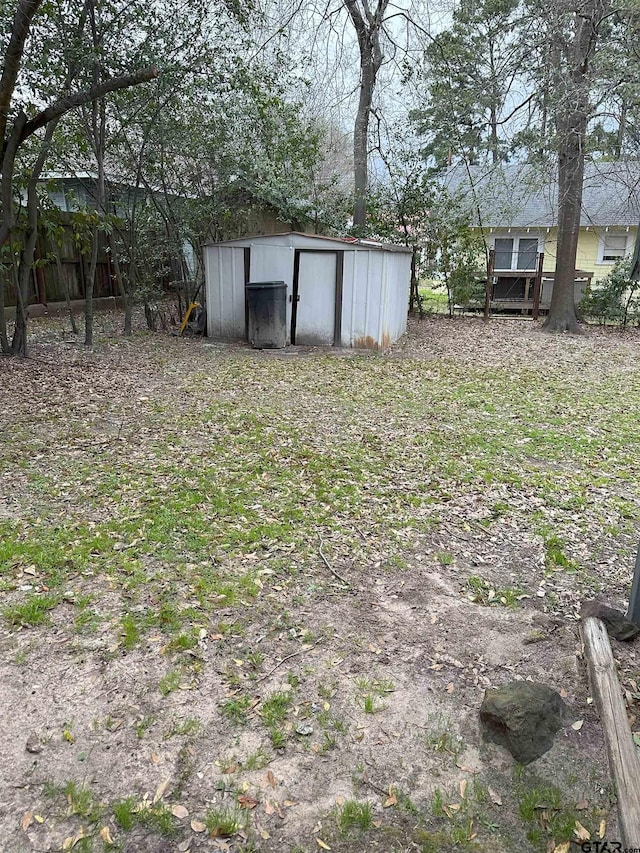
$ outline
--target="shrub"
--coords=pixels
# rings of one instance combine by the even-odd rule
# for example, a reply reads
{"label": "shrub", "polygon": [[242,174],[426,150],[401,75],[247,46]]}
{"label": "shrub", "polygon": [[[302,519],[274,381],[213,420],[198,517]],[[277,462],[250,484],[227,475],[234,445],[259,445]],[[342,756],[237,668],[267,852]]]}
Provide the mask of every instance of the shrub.
{"label": "shrub", "polygon": [[630,280],[631,258],[618,260],[614,267],[607,277],[597,286],[589,291],[580,303],[580,310],[583,316],[591,318],[603,323],[610,322],[619,323],[625,326],[640,322],[640,281]]}

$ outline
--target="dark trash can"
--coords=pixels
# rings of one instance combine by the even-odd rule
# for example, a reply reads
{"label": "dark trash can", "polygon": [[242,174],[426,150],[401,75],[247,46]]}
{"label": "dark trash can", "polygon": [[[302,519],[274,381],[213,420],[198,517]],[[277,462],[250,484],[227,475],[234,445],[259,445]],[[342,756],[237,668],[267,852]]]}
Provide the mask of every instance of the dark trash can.
{"label": "dark trash can", "polygon": [[286,344],[286,283],[281,280],[271,282],[250,282],[245,285],[245,289],[248,323],[248,338],[254,348],[284,348]]}

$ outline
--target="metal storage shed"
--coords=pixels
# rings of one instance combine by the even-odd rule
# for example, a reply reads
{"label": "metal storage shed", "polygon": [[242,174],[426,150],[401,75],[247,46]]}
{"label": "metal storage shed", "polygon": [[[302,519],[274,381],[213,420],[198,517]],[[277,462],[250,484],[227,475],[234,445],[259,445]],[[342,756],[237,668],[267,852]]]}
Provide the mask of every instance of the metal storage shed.
{"label": "metal storage shed", "polygon": [[287,284],[287,342],[300,345],[334,345],[352,347],[385,348],[399,338],[406,330],[410,284],[411,248],[371,241],[333,238],[291,232],[280,234],[233,240],[207,245],[205,249],[205,267],[208,335],[213,338],[247,338],[247,321],[245,286],[248,282],[283,281]]}

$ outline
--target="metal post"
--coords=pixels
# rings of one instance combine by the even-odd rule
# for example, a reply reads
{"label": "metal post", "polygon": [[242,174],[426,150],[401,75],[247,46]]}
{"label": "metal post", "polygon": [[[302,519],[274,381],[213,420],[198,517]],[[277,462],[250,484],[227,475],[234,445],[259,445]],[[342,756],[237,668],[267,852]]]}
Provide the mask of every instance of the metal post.
{"label": "metal post", "polygon": [[639,544],[636,557],[634,575],[627,614],[627,618],[631,620],[635,625],[640,625],[640,546]]}
{"label": "metal post", "polygon": [[490,248],[489,253],[487,267],[487,278],[485,288],[485,294],[484,317],[485,321],[489,319],[491,310],[491,303],[493,292],[493,276],[495,261],[495,250]]}
{"label": "metal post", "polygon": [[544,251],[538,254],[538,261],[535,280],[534,281],[532,319],[536,321],[539,317],[540,302],[541,292],[542,274],[544,259]]}

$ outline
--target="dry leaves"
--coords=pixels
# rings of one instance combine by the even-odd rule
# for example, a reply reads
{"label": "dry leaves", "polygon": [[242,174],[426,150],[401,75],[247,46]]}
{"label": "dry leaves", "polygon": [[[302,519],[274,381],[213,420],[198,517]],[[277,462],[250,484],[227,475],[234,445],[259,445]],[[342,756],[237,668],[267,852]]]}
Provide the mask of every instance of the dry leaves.
{"label": "dry leaves", "polygon": [[114,842],[110,832],[110,828],[107,826],[105,826],[100,829],[99,836],[101,840],[110,845],[114,844]]}
{"label": "dry leaves", "polygon": [[394,806],[398,803],[397,797],[394,791],[392,786],[389,786],[388,795],[383,803],[383,808],[389,808]]}
{"label": "dry leaves", "polygon": [[174,816],[180,820],[185,819],[188,815],[188,811],[185,806],[180,804],[172,805],[171,811]]}
{"label": "dry leaves", "polygon": [[586,841],[590,839],[590,833],[579,821],[575,821],[575,826],[574,833],[579,841]]}
{"label": "dry leaves", "polygon": [[64,839],[62,847],[62,850],[66,853],[66,851],[72,850],[79,841],[87,837],[82,827],[74,836],[70,836]]}
{"label": "dry leaves", "polygon": [[162,782],[158,787],[153,798],[152,803],[155,805],[164,797],[168,790],[171,782],[170,776]]}

